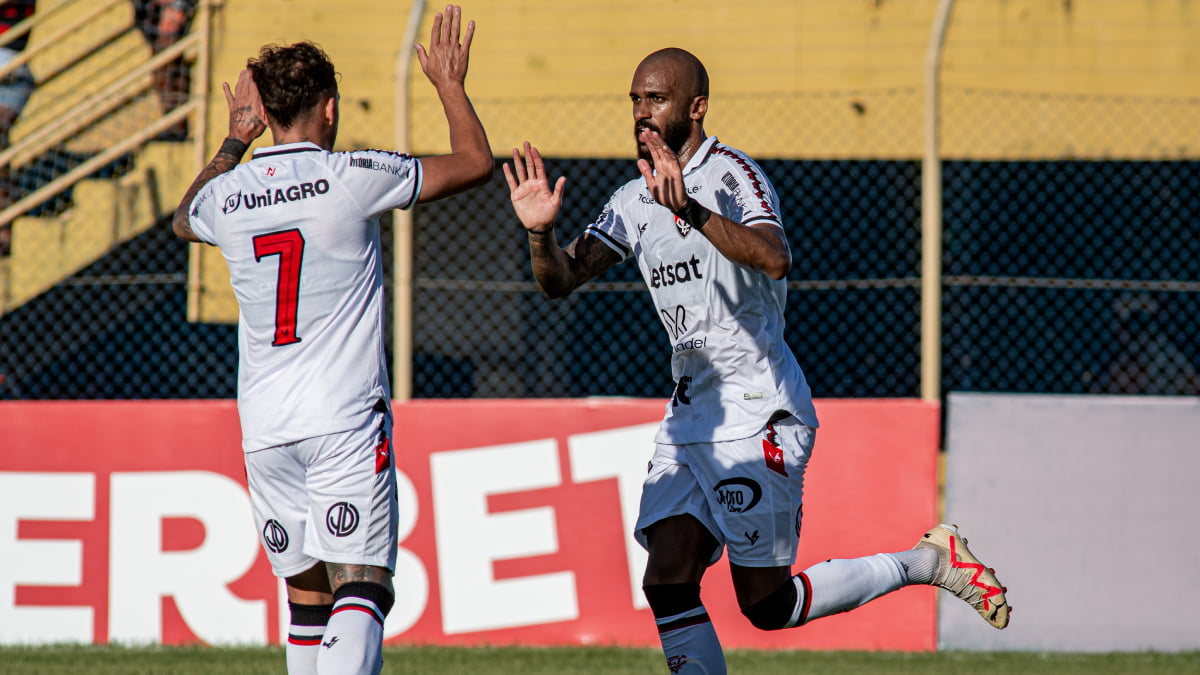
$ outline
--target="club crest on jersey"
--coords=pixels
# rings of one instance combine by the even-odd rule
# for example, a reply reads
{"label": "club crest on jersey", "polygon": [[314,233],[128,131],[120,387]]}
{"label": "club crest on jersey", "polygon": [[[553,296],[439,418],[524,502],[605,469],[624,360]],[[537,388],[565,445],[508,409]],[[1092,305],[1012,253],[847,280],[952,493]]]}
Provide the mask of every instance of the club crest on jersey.
{"label": "club crest on jersey", "polygon": [[673,216],[675,226],[681,238],[684,238],[690,234],[693,228],[691,224],[683,220],[677,216]]}

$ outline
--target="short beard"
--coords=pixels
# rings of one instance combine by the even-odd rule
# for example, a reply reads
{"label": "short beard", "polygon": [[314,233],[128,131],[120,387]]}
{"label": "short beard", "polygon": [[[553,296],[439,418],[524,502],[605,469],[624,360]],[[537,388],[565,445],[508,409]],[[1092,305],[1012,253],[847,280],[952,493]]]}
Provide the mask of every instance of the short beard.
{"label": "short beard", "polygon": [[[690,119],[685,119],[669,123],[661,130],[647,124],[641,124],[635,125],[635,141],[640,135],[641,130],[648,129],[658,132],[667,146],[676,154],[680,154],[690,135]],[[647,146],[639,141],[637,145],[637,157],[652,163],[652,157]]]}

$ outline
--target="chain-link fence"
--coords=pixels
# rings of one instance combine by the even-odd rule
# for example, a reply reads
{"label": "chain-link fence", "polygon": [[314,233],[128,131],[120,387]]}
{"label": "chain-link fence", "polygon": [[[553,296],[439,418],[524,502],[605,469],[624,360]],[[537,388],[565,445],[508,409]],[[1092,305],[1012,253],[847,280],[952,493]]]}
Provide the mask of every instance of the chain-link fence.
{"label": "chain-link fence", "polygon": [[[1193,120],[1200,115],[1200,97],[1070,96],[1069,115],[1049,119],[1039,113],[1055,95],[949,88],[943,94],[943,117],[968,120],[981,107],[1009,128],[1037,128],[1042,136],[1069,135],[1078,125],[1099,125],[1115,138],[1130,130],[1149,151],[1132,160],[1127,153],[1010,157],[950,153],[942,169],[944,234],[941,390],[1095,393],[1200,394],[1200,165],[1193,149],[1177,148],[1150,131],[1162,109]],[[532,281],[525,238],[513,215],[500,170],[488,185],[452,199],[418,207],[414,215],[412,395],[420,398],[630,396],[666,398],[671,390],[668,344],[635,264],[624,263],[563,300],[545,301]],[[915,397],[921,394],[921,161],[917,158],[780,157],[758,138],[748,147],[716,126],[708,130],[756,157],[779,193],[795,262],[788,279],[787,339],[819,397]],[[229,398],[235,396],[236,330],[232,325],[187,322],[188,251],[161,222],[121,239],[28,298],[6,305],[0,323],[0,398]],[[559,235],[564,244],[592,221],[616,188],[637,175],[632,159],[560,156],[545,146],[549,172],[569,178]],[[821,135],[823,119],[788,120],[785,94],[753,95],[713,89],[725,119],[752,118],[769,110],[773,133]],[[135,198],[171,202],[175,195],[154,196],[135,159],[107,167],[109,179],[138,187]],[[69,239],[79,221],[80,190],[39,206],[66,217],[53,236]],[[946,144],[959,148],[1003,131],[950,121]],[[827,96],[828,106],[851,106],[861,116],[864,96]],[[539,124],[568,124],[586,133],[593,123],[548,114]],[[921,109],[908,107],[894,134],[914,127]],[[385,220],[386,272],[391,276],[392,228]],[[480,111],[500,111],[505,103],[481,97],[474,100]],[[120,210],[128,191],[108,199],[110,210]],[[29,166],[64,161],[49,152]],[[11,285],[19,249],[4,272]],[[42,182],[54,171],[42,170],[33,177]],[[822,108],[820,96],[804,105]]]}

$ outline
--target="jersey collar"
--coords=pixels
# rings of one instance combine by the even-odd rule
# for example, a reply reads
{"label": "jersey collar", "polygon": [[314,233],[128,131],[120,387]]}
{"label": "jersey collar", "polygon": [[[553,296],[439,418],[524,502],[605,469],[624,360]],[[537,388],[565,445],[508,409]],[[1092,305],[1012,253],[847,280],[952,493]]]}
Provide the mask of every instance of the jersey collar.
{"label": "jersey collar", "polygon": [[710,136],[705,139],[684,168],[682,173],[686,174],[698,168],[707,158],[711,153],[713,147],[719,140],[714,136]]}
{"label": "jersey collar", "polygon": [[314,143],[305,141],[271,146],[257,149],[253,152],[252,158],[256,158],[312,151],[323,151],[320,147]]}

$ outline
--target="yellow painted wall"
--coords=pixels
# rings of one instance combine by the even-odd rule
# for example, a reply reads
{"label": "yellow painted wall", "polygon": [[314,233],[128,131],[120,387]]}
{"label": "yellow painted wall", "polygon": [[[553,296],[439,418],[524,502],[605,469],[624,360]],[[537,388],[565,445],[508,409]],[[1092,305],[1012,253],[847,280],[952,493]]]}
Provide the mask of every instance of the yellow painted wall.
{"label": "yellow painted wall", "polygon": [[[498,155],[529,138],[555,156],[624,158],[632,152],[627,90],[634,67],[644,55],[665,45],[694,51],[710,69],[712,94],[708,131],[761,157],[852,158],[917,158],[921,151],[925,54],[937,0],[666,0],[654,4],[638,0],[479,0],[465,3],[464,12],[479,23],[468,86]],[[1200,125],[1195,124],[1200,88],[1200,0],[957,0],[944,51],[942,118],[945,156],[977,158],[1171,158],[1200,156]],[[326,47],[343,75],[344,119],[341,146],[394,146],[393,107],[396,59],[411,2],[287,0],[225,0],[218,22],[215,75],[232,81],[241,65],[263,42],[313,39]],[[447,151],[445,125],[434,92],[414,62],[410,81],[412,150],[421,155]],[[434,11],[444,5],[430,3],[420,34],[425,41]],[[225,124],[223,105],[213,115],[217,135]]]}
{"label": "yellow painted wall", "polygon": [[[634,67],[645,54],[665,46],[679,46],[698,54],[710,71],[712,87],[708,131],[760,158],[915,159],[921,156],[925,57],[937,1],[925,0],[478,0],[465,2],[464,13],[479,23],[467,86],[498,157],[528,139],[550,156],[574,158],[630,158],[633,150],[628,88]],[[943,53],[941,126],[943,157],[974,159],[1200,159],[1200,0],[957,0]],[[264,43],[314,40],[324,46],[342,74],[342,121],[338,147],[396,147],[394,95],[399,52],[411,2],[380,0],[225,0],[216,20],[208,149],[216,149],[228,123],[220,81],[234,81],[245,60]],[[414,60],[409,81],[411,146],[402,149],[421,155],[447,152],[448,140],[440,105]],[[201,315],[210,319],[235,320],[236,309],[219,252],[207,247],[201,255]],[[424,15],[419,39],[426,41],[434,13],[445,5],[432,2]]]}

